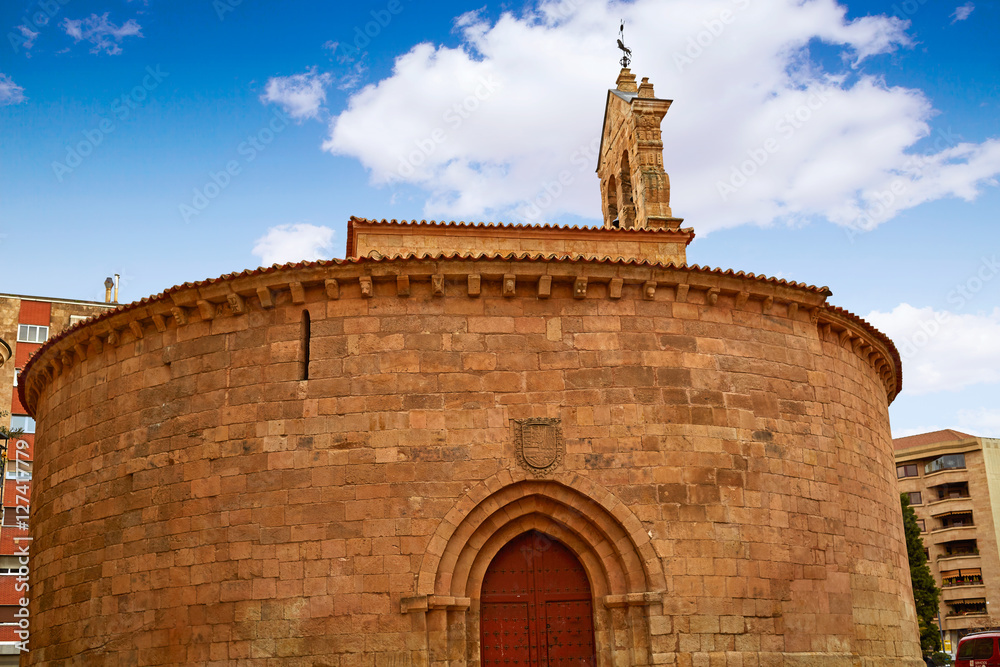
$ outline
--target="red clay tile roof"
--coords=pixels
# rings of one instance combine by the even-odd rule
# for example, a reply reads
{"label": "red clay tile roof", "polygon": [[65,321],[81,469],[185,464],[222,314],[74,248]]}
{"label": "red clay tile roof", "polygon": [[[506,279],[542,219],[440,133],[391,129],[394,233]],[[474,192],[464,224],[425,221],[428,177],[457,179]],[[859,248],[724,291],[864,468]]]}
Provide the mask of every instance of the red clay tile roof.
{"label": "red clay tile roof", "polygon": [[946,429],[927,433],[893,439],[894,450],[898,450],[933,444],[964,440],[977,437],[972,435],[950,429]]}

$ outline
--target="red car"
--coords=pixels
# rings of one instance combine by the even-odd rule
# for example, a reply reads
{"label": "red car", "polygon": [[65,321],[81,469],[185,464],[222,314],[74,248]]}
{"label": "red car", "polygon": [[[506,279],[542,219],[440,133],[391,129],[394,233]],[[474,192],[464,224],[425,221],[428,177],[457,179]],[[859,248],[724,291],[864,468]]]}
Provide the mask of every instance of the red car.
{"label": "red car", "polygon": [[998,647],[998,639],[1000,639],[1000,631],[990,631],[977,633],[968,635],[960,640],[955,663],[955,667],[1000,667],[1000,647]]}

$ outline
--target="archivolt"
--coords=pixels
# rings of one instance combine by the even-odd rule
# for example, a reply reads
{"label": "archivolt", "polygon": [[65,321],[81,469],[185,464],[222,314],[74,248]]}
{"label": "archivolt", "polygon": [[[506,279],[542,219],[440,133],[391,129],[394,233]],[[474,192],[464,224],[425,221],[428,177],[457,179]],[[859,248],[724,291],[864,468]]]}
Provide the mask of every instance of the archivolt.
{"label": "archivolt", "polygon": [[611,493],[593,482],[575,474],[544,481],[528,478],[515,471],[505,471],[475,486],[447,515],[429,544],[418,581],[417,595],[478,598],[482,578],[489,563],[502,546],[521,533],[534,529],[550,534],[575,551],[588,573],[595,595],[602,597],[638,595],[666,589],[660,560],[653,550],[649,536],[633,513]]}

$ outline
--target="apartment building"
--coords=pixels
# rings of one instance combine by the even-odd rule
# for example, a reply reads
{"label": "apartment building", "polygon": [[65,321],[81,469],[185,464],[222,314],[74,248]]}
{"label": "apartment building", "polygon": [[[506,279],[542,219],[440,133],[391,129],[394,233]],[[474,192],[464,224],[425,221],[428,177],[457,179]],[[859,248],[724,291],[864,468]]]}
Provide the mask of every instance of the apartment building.
{"label": "apartment building", "polygon": [[952,430],[943,430],[893,440],[900,492],[908,494],[917,516],[932,572],[941,591],[939,613],[945,636],[945,649],[954,652],[958,639],[972,631],[989,627],[1000,627],[1000,554],[997,549],[1000,524],[1000,440],[978,437]]}
{"label": "apartment building", "polygon": [[18,628],[20,600],[30,595],[30,589],[24,591],[25,579],[30,579],[30,568],[23,570],[25,560],[30,561],[29,517],[31,476],[36,432],[35,423],[21,404],[16,390],[19,373],[33,353],[49,338],[78,322],[113,308],[119,304],[5,294],[0,294],[0,409],[10,413],[9,421],[5,426],[23,430],[23,435],[8,440],[8,457],[3,466],[2,514],[0,518],[0,667],[19,664]]}

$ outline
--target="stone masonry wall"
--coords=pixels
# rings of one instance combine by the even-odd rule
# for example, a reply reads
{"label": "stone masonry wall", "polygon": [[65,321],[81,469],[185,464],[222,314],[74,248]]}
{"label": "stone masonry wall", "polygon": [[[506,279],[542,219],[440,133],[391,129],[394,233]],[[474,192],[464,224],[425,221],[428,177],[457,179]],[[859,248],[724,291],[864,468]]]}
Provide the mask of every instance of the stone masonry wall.
{"label": "stone masonry wall", "polygon": [[680,266],[686,264],[686,246],[693,238],[692,230],[623,231],[591,228],[549,228],[524,225],[466,225],[366,220],[352,218],[349,225],[349,252],[354,256],[368,256],[373,250],[382,255],[454,253],[480,255],[548,255],[640,260]]}
{"label": "stone masonry wall", "polygon": [[[137,331],[113,319],[89,325],[44,350],[24,391],[40,423],[33,508],[31,665],[323,665],[332,667],[478,664],[478,583],[491,553],[517,533],[535,527],[559,538],[578,554],[594,587],[598,665],[920,666],[887,415],[887,371],[872,362],[881,343],[857,321],[823,304],[824,295],[747,278],[719,278],[691,270],[628,269],[624,285],[595,263],[559,264],[572,272],[541,290],[550,263],[413,261],[292,267],[193,287],[136,308]],[[513,419],[559,418],[566,451],[555,469],[537,476],[516,461]],[[303,310],[310,314],[308,379],[304,381]],[[513,293],[502,275],[517,274]],[[92,341],[72,354],[73,340]]]}

